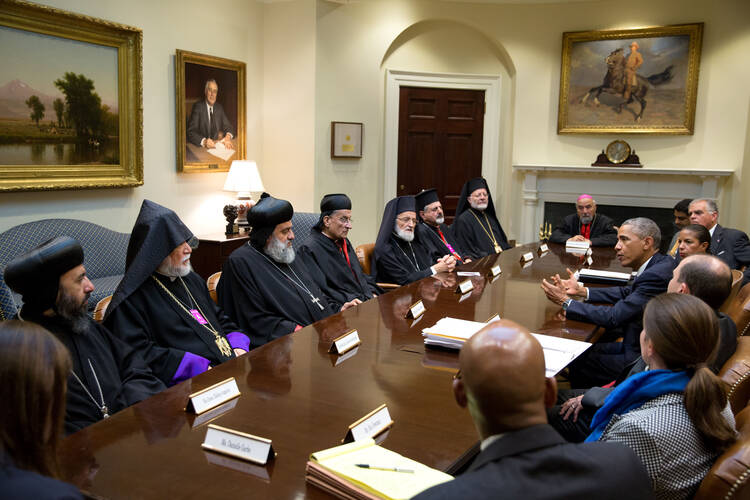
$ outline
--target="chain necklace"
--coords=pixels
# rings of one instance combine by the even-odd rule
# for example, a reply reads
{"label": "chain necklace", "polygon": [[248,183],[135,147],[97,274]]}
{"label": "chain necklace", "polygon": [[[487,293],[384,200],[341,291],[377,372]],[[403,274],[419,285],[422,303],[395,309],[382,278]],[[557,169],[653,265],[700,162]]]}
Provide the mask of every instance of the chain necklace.
{"label": "chain necklace", "polygon": [[492,230],[490,222],[487,217],[486,212],[482,212],[487,223],[487,227],[486,229],[482,223],[474,212],[471,208],[470,211],[481,227],[485,233],[491,240],[494,246],[495,253],[501,253],[502,249],[498,243],[496,239]]}
{"label": "chain necklace", "polygon": [[225,337],[219,334],[217,330],[211,325],[206,315],[205,315],[185,284],[181,277],[177,278],[183,286],[195,306],[205,323],[201,322],[163,283],[152,274],[151,277],[166,293],[169,297],[177,303],[183,311],[214,335],[214,341],[222,354],[226,357],[231,357],[232,353],[232,349]]}
{"label": "chain necklace", "polygon": [[[418,262],[412,246],[411,242],[407,242],[410,248],[414,262],[414,267],[416,271],[419,271]],[[406,253],[397,242],[397,246],[401,251],[402,253],[410,263],[412,263],[411,258],[410,260],[408,256]]]}
{"label": "chain necklace", "polygon": [[103,393],[95,371],[89,358],[87,358],[88,363],[92,373],[97,386],[101,402],[101,406],[95,399],[87,387],[75,372],[74,370],[71,372],[75,378],[84,390],[94,404],[101,412],[104,419],[109,418],[108,409],[106,405],[103,397]]}
{"label": "chain necklace", "polygon": [[294,284],[305,292],[310,296],[311,302],[318,306],[321,311],[325,310],[324,306],[320,302],[320,298],[316,297],[304,283],[299,277],[291,266],[287,265],[287,266],[295,276],[296,280],[284,272],[270,259],[264,253],[259,251],[250,245],[250,247],[262,256],[282,274]]}

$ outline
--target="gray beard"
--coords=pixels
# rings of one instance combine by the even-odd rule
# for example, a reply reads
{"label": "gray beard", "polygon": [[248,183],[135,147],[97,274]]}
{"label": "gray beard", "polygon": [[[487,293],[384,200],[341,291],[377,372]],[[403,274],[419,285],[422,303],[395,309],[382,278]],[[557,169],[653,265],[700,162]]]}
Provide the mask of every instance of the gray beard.
{"label": "gray beard", "polygon": [[437,217],[435,221],[437,225],[439,225],[443,224],[445,220],[444,217],[445,216],[442,216],[438,218]]}
{"label": "gray beard", "polygon": [[289,246],[281,242],[276,237],[272,237],[264,249],[264,252],[276,262],[288,265],[294,261],[295,257],[295,252],[292,246]]}
{"label": "gray beard", "polygon": [[74,300],[69,295],[61,294],[57,302],[56,307],[58,314],[69,322],[71,330],[76,334],[83,334],[88,330],[89,322],[89,318],[87,312],[88,299],[82,304],[76,304]]}
{"label": "gray beard", "polygon": [[160,264],[161,265],[157,268],[157,272],[163,275],[173,279],[179,277],[185,277],[192,271],[192,267],[189,261],[178,266],[174,266],[169,264],[166,260]]}
{"label": "gray beard", "polygon": [[593,219],[593,216],[583,216],[579,218],[581,219],[580,220],[583,225],[591,223]]}
{"label": "gray beard", "polygon": [[475,202],[469,201],[470,207],[476,210],[483,211],[487,209],[489,203],[485,203],[481,204]]}
{"label": "gray beard", "polygon": [[394,229],[397,236],[398,237],[403,240],[407,242],[412,242],[414,239],[414,232],[409,232],[402,230],[397,226],[396,225]]}

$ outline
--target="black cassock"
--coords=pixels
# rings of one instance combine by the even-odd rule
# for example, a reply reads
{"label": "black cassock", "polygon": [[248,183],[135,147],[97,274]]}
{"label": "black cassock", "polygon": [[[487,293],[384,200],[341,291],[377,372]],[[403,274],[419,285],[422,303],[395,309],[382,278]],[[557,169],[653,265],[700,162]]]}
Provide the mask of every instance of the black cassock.
{"label": "black cassock", "polygon": [[84,333],[72,333],[68,321],[58,316],[51,317],[43,316],[29,317],[22,311],[21,317],[39,324],[54,334],[66,347],[70,354],[75,372],[96,401],[95,403],[72,374],[68,377],[67,385],[65,423],[65,433],[70,434],[103,419],[103,415],[100,409],[102,396],[109,415],[117,412],[165,389],[165,385],[154,375],[142,359],[139,353],[114,336],[103,326],[89,319],[89,329]]}
{"label": "black cassock", "polygon": [[[430,253],[431,261],[435,261],[443,256],[451,254],[451,250],[445,245],[438,232],[438,228],[421,221],[415,228],[415,233],[421,244],[427,248]],[[448,243],[459,256],[464,259],[468,257],[456,240],[450,227],[444,224],[440,224],[439,228]]]}
{"label": "black cassock", "polygon": [[[306,326],[337,312],[318,285],[325,279],[317,275],[305,264],[305,255],[297,255],[291,265],[279,264],[250,245],[246,244],[235,250],[225,262],[217,289],[220,305],[227,315],[239,325],[241,329],[250,335],[250,347],[254,348],[294,331],[299,326]],[[313,303],[313,297],[297,284],[300,280],[318,301]]]}
{"label": "black cassock", "polygon": [[[617,232],[613,226],[613,220],[604,215],[596,214],[591,224],[590,239],[592,246],[614,246],[617,242]],[[548,240],[553,243],[566,243],[568,239],[581,234],[581,221],[577,214],[570,214],[563,219],[555,228]]]}
{"label": "black cassock", "polygon": [[432,275],[431,267],[432,263],[429,252],[416,238],[411,243],[398,238],[395,234],[391,234],[387,243],[375,248],[376,272],[378,282],[394,283],[404,285]]}
{"label": "black cassock", "polygon": [[469,208],[457,216],[452,226],[453,236],[468,257],[475,259],[496,253],[493,241],[488,232],[488,225],[490,226],[496,242],[504,250],[510,248],[506,235],[496,218],[491,215],[486,217],[487,211],[482,212]]}
{"label": "black cassock", "polygon": [[348,238],[343,240],[347,246],[349,264],[340,246],[333,240],[315,229],[311,229],[310,237],[304,245],[300,248],[299,253],[305,256],[307,262],[316,266],[325,280],[324,287],[327,293],[339,307],[345,303],[355,299],[365,301],[382,292],[372,280],[370,276],[366,275],[360,265],[355,251]]}
{"label": "black cassock", "polygon": [[[170,385],[203,372],[209,365],[214,366],[235,357],[231,348],[228,355],[221,352],[214,334],[205,327],[210,325],[234,347],[248,349],[246,336],[238,332],[238,328],[216,305],[210,297],[205,282],[196,273],[192,272],[186,276],[173,280],[156,272],[106,316],[105,323],[116,335],[133,348],[138,349],[155,374],[166,384]],[[187,312],[157,284],[153,277],[159,280],[185,307]],[[200,317],[193,316],[189,311],[196,309]],[[207,319],[208,325],[200,324]]]}

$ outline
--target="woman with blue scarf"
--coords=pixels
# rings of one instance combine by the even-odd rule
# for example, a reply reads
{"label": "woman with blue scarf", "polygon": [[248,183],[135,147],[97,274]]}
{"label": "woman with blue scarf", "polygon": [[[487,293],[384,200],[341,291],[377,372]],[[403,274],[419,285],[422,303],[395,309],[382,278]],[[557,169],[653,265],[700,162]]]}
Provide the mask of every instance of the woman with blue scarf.
{"label": "woman with blue scarf", "polygon": [[718,343],[718,320],[712,309],[697,297],[681,294],[664,294],[651,299],[644,312],[644,329],[640,336],[641,354],[648,366],[647,370],[630,377],[610,394],[602,407],[594,416],[591,426],[593,432],[585,441],[619,441],[632,448],[641,459],[651,479],[656,499],[677,499],[692,498],[717,456],[735,441],[734,419],[722,383],[706,365]]}

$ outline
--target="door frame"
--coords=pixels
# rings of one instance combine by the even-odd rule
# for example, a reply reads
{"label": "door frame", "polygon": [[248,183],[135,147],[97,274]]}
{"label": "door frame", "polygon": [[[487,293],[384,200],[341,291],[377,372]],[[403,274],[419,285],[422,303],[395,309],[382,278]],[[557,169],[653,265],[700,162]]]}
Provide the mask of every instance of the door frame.
{"label": "door frame", "polygon": [[485,117],[484,115],[482,161],[481,172],[493,192],[497,191],[500,132],[500,101],[501,79],[500,75],[463,74],[417,72],[386,69],[386,75],[384,165],[384,175],[383,198],[384,202],[395,197],[397,193],[399,102],[400,86],[407,86],[456,89],[485,90]]}

